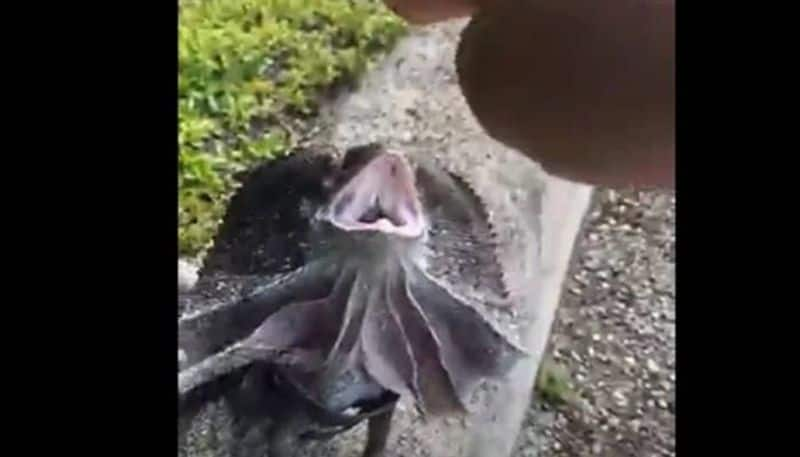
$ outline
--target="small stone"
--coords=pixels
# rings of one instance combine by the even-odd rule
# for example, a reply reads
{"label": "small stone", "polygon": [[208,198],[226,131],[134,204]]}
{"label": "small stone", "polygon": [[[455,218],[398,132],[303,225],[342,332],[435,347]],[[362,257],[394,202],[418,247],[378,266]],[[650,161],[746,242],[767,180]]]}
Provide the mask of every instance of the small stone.
{"label": "small stone", "polygon": [[591,451],[592,449],[592,453],[596,455],[600,455],[603,451],[603,447],[601,443],[599,442],[595,442],[592,446]]}
{"label": "small stone", "polygon": [[666,401],[663,399],[659,399],[657,403],[659,407],[663,409],[667,409],[668,405]]}
{"label": "small stone", "polygon": [[178,265],[178,285],[179,291],[184,292],[188,291],[194,286],[198,279],[198,269],[193,265],[187,261],[179,258]]}
{"label": "small stone", "polygon": [[659,366],[658,366],[654,360],[650,359],[648,359],[646,363],[647,370],[654,374],[659,372],[660,370]]}
{"label": "small stone", "polygon": [[620,390],[617,390],[613,391],[612,396],[618,406],[622,407],[626,406],[628,402],[627,400]]}
{"label": "small stone", "polygon": [[626,356],[624,359],[625,362],[629,365],[634,366],[636,363],[635,359],[631,356]]}

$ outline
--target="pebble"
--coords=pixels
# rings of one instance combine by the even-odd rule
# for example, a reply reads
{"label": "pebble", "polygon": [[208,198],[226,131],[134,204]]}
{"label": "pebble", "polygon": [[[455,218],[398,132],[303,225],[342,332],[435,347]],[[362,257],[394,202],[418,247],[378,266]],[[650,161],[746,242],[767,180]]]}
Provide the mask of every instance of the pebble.
{"label": "pebble", "polygon": [[198,271],[197,267],[188,261],[183,259],[178,259],[178,287],[180,292],[186,292],[190,290],[198,280]]}
{"label": "pebble", "polygon": [[638,432],[641,426],[641,422],[639,419],[635,419],[631,421],[630,420],[629,424],[631,428],[634,432]]}
{"label": "pebble", "polygon": [[624,396],[620,390],[617,390],[613,391],[612,396],[614,399],[617,405],[621,407],[627,406],[628,402],[627,398]]}

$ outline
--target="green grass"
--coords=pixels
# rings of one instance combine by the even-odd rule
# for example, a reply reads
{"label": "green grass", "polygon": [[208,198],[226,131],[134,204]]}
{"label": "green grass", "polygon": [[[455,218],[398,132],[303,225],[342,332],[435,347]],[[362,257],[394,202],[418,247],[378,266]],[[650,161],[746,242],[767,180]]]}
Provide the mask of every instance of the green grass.
{"label": "green grass", "polygon": [[575,398],[575,393],[570,386],[569,382],[570,378],[567,369],[562,365],[558,364],[549,358],[545,358],[540,365],[535,387],[537,393],[543,401],[553,406],[560,406],[571,403]]}
{"label": "green grass", "polygon": [[256,162],[285,154],[291,147],[292,139],[278,119],[308,119],[314,116],[317,95],[324,88],[362,73],[376,55],[390,48],[405,29],[404,23],[388,12],[380,0],[179,0],[179,240],[181,255],[195,255],[207,248],[227,200],[234,188],[233,175]]}

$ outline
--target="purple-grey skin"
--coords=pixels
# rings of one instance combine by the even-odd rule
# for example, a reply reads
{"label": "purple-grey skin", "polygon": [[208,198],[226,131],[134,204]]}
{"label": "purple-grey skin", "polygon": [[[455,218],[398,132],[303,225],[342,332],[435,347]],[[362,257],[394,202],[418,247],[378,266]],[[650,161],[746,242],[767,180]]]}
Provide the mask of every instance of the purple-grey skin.
{"label": "purple-grey skin", "polygon": [[339,163],[330,156],[303,150],[253,170],[231,201],[213,249],[208,255],[195,288],[179,300],[187,313],[179,322],[179,344],[186,356],[185,368],[179,374],[180,413],[183,426],[207,403],[224,397],[236,421],[233,455],[245,457],[264,455],[289,457],[301,442],[333,436],[365,420],[370,421],[365,457],[379,457],[385,448],[394,406],[400,397],[410,398],[424,415],[464,414],[470,395],[482,380],[503,375],[526,353],[503,336],[481,313],[454,292],[454,285],[466,285],[500,297],[507,297],[490,225],[482,202],[463,181],[429,163],[412,163],[406,157],[374,144],[349,149]]}

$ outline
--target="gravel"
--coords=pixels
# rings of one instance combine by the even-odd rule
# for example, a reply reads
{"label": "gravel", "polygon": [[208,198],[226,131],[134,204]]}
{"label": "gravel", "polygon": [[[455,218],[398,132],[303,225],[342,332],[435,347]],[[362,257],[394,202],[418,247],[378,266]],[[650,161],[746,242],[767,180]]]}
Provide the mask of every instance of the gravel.
{"label": "gravel", "polygon": [[570,373],[569,382],[576,399],[564,406],[552,407],[535,396],[519,438],[515,457],[586,456],[596,455],[650,457],[675,455],[675,225],[674,193],[598,191],[582,235],[576,246],[575,258],[551,335],[547,357]]}

